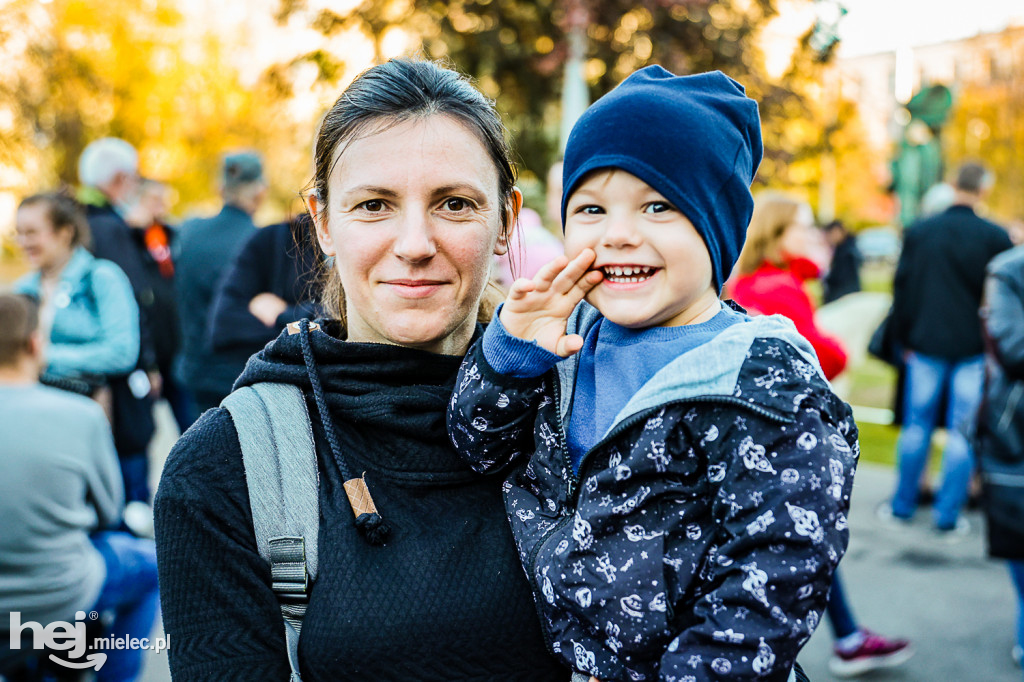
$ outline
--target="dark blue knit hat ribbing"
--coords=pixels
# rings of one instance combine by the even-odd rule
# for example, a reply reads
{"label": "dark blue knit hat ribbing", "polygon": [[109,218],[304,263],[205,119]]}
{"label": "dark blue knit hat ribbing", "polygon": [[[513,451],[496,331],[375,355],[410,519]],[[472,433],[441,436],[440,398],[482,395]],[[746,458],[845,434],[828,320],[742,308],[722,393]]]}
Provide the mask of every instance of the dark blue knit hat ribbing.
{"label": "dark blue knit hat ribbing", "polygon": [[568,200],[590,171],[621,168],[642,180],[664,196],[690,220],[708,247],[714,272],[714,284],[720,290],[739,256],[753,208],[750,186],[762,157],[762,142],[757,103],[745,95],[744,87],[719,71],[679,77],[654,64],[637,71],[586,110],[574,126],[567,143],[563,169],[562,223],[564,227]]}

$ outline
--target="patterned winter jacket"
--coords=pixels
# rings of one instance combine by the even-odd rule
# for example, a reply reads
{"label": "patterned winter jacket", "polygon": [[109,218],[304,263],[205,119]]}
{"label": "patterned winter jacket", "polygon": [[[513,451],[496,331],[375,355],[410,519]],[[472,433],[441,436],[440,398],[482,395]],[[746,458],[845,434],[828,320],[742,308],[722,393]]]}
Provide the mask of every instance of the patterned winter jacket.
{"label": "patterned winter jacket", "polygon": [[[538,379],[517,379],[496,373],[486,362],[479,341],[463,362],[448,414],[449,432],[456,447],[480,472],[511,472],[505,484],[506,507],[551,649],[576,670],[609,681],[787,680],[798,652],[819,622],[826,603],[832,574],[848,543],[847,512],[859,447],[852,412],[830,389],[808,344],[782,316],[764,316],[727,328],[712,341],[686,353],[658,372],[629,402],[606,433],[585,455],[576,475],[572,471],[565,436],[578,361],[571,357]],[[569,331],[584,335],[600,316],[593,307],[582,303],[570,320]]]}

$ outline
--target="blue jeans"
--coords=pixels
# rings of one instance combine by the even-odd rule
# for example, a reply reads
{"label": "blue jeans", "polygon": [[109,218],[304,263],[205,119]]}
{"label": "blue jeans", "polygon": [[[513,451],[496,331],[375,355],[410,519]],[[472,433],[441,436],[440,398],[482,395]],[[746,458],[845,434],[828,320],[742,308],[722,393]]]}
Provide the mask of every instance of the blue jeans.
{"label": "blue jeans", "polygon": [[[148,638],[156,621],[159,605],[155,543],[151,540],[138,538],[125,532],[102,532],[92,535],[91,540],[104,559],[107,575],[99,597],[93,609],[100,612],[113,611],[114,620],[104,635],[113,638]],[[130,682],[136,679],[141,671],[145,651],[124,649],[108,649],[106,662],[97,674],[97,682]]]}
{"label": "blue jeans", "polygon": [[826,609],[826,614],[833,633],[834,639],[838,640],[853,634],[859,629],[846,596],[837,570],[833,576],[833,580]]}
{"label": "blue jeans", "polygon": [[125,491],[125,502],[140,501],[150,505],[149,466],[147,452],[142,452],[125,455],[120,455],[119,459]]}
{"label": "blue jeans", "polygon": [[1012,560],[1008,562],[1012,579],[1016,589],[1017,605],[1016,636],[1016,644],[1024,649],[1024,560]]}
{"label": "blue jeans", "polygon": [[904,390],[904,425],[898,441],[898,483],[892,502],[893,516],[910,519],[916,510],[920,479],[927,462],[933,432],[936,426],[940,397],[948,386],[947,440],[942,459],[942,483],[937,493],[934,508],[936,526],[945,529],[953,528],[967,496],[973,464],[973,455],[970,443],[983,390],[984,359],[981,355],[955,361],[910,352],[906,359],[906,380]]}

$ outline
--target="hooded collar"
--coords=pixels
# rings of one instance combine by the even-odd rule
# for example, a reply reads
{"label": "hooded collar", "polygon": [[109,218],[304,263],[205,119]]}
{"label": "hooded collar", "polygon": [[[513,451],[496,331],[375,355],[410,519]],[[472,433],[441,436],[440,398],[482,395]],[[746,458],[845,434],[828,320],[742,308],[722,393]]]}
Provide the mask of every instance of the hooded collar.
{"label": "hooded collar", "polygon": [[[621,422],[636,414],[669,401],[714,397],[732,397],[751,346],[758,339],[777,339],[793,347],[827,384],[814,350],[789,319],[781,315],[755,316],[747,321],[731,326],[714,337],[711,341],[683,354],[660,370],[631,398],[609,427],[609,431]],[[560,409],[563,420],[568,418],[578,365],[578,354],[557,365],[561,400]],[[595,307],[584,301],[575,309],[568,322],[568,333],[577,333],[585,337],[589,331],[602,317]],[[766,396],[762,405],[783,414],[792,413],[793,405],[790,396]]]}
{"label": "hooded collar", "polygon": [[[319,371],[327,405],[334,423],[353,437],[342,439],[357,444],[342,455],[355,468],[365,465],[386,469],[397,475],[421,472],[466,474],[469,470],[449,446],[444,413],[463,357],[443,355],[397,345],[349,342],[341,338],[337,321],[320,319],[320,329],[309,332],[309,340],[314,362]],[[300,335],[286,331],[251,358],[234,389],[264,381],[292,384],[310,392],[311,384],[303,356]],[[310,410],[311,419],[319,422],[317,410]],[[376,444],[371,450],[358,444],[363,442]],[[474,338],[483,331],[479,325]]]}

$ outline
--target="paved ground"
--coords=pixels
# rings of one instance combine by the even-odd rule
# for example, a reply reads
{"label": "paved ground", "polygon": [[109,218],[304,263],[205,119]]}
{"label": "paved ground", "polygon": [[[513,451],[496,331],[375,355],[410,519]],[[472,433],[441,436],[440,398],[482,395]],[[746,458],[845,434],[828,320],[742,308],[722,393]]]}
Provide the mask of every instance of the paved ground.
{"label": "paved ground", "polygon": [[[972,532],[959,543],[949,544],[933,535],[927,511],[921,511],[910,528],[892,531],[877,519],[873,510],[891,494],[894,478],[890,469],[864,464],[856,475],[851,518],[851,543],[840,567],[851,604],[861,624],[882,633],[907,637],[913,640],[917,654],[901,668],[873,674],[869,679],[914,682],[976,681],[981,682],[1021,682],[1021,671],[1011,662],[1014,611],[1012,586],[1004,564],[985,558],[982,521],[979,513],[968,513]],[[833,641],[827,623],[822,624],[799,658],[814,682],[835,679],[826,668]]]}

